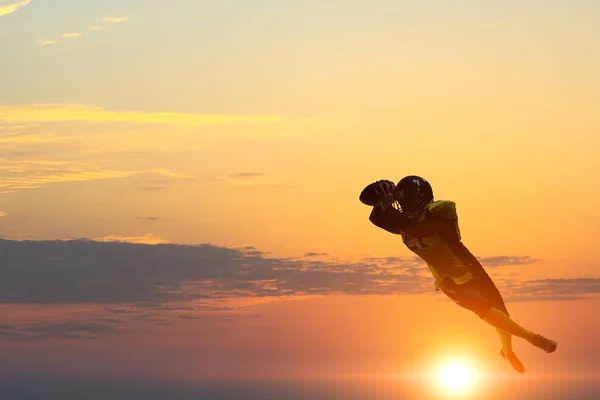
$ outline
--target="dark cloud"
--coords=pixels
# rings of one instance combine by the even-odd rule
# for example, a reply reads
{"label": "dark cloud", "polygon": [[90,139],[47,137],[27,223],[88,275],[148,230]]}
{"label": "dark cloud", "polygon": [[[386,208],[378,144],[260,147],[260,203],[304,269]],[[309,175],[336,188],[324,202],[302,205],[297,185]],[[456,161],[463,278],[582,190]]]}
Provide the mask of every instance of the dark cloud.
{"label": "dark cloud", "polygon": [[[241,299],[278,298],[291,296],[343,294],[416,294],[433,292],[433,279],[424,263],[419,258],[371,257],[352,262],[316,258],[325,253],[307,253],[303,258],[275,258],[251,246],[228,248],[208,244],[192,245],[160,244],[153,245],[118,242],[99,242],[87,239],[63,241],[26,241],[0,240],[0,303],[51,305],[56,304],[91,305],[97,309],[92,313],[72,313],[52,322],[8,324],[0,328],[0,335],[16,339],[55,337],[91,337],[125,329],[144,329],[150,325],[167,325],[176,320],[193,319],[213,322],[230,320],[244,311],[240,307],[231,305]],[[569,299],[600,292],[600,280],[589,279],[527,281],[521,284],[514,281],[505,281],[501,289],[513,301],[529,298],[544,299],[548,298]],[[483,263],[491,266],[528,264],[536,261],[528,257],[499,256],[480,259]]]}
{"label": "dark cloud", "polygon": [[589,295],[600,294],[600,278],[572,278],[570,279],[549,279],[531,280],[518,283],[512,283],[506,287],[508,292],[507,301],[517,302],[518,301],[550,301],[554,300],[558,301],[583,299]]}
{"label": "dark cloud", "polygon": [[[299,259],[269,257],[254,247],[228,248],[207,244],[195,245],[160,244],[152,245],[117,242],[100,242],[79,239],[66,241],[22,241],[0,240],[0,303],[86,303],[150,305],[154,307],[173,303],[246,297],[274,297],[309,294],[395,294],[420,293],[432,289],[432,279],[422,261],[417,258],[383,257],[368,257],[355,262],[315,259],[323,253],[308,253],[307,257]],[[483,264],[492,266],[525,264],[536,261],[528,257],[500,256],[480,259]],[[534,286],[531,290],[555,292],[569,290],[563,281],[549,281],[543,286]],[[591,289],[577,281],[577,287]]]}
{"label": "dark cloud", "polygon": [[253,178],[264,177],[265,175],[266,174],[251,172],[240,172],[242,173],[237,173],[230,175],[230,177],[244,179],[244,178],[249,179]]}
{"label": "dark cloud", "polygon": [[94,321],[54,321],[23,324],[16,326],[7,326],[5,325],[0,327],[0,336],[22,341],[49,338],[91,339],[102,334],[112,333],[116,331],[116,325],[125,323],[116,319],[104,319],[100,318]]}
{"label": "dark cloud", "polygon": [[160,219],[160,217],[150,216],[146,217],[136,217],[136,219],[139,219],[149,221],[156,221]]}
{"label": "dark cloud", "polygon": [[529,256],[495,256],[493,257],[478,257],[478,259],[483,266],[488,267],[495,267],[511,265],[511,266],[520,265],[532,264],[540,260],[532,258]]}
{"label": "dark cloud", "polygon": [[312,252],[308,252],[304,254],[304,257],[314,257],[329,256],[329,254],[327,253]]}

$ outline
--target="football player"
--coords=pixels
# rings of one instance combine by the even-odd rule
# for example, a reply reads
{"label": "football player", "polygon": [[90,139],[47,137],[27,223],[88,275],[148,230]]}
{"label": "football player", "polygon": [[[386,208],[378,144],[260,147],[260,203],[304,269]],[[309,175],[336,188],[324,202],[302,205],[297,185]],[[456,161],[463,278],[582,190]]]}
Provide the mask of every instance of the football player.
{"label": "football player", "polygon": [[524,339],[533,345],[548,353],[554,352],[557,346],[556,342],[536,333],[529,331],[512,320],[502,297],[499,291],[476,257],[468,250],[462,242],[455,203],[447,200],[434,201],[433,190],[428,181],[421,177],[410,175],[400,180],[398,184],[388,180],[380,180],[365,187],[359,197],[361,202],[372,207],[369,219],[374,225],[393,234],[400,235],[405,246],[424,261],[435,279],[435,289],[440,290],[458,305],[473,312],[497,330],[501,343],[500,355],[509,362],[516,371],[523,373],[525,368],[513,351],[512,340],[513,335]]}

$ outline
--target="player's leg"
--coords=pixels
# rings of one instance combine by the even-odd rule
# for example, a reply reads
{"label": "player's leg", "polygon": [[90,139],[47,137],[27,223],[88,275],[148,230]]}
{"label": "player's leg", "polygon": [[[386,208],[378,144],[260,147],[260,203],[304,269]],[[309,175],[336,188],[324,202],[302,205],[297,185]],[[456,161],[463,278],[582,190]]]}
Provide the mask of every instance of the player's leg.
{"label": "player's leg", "polygon": [[442,286],[442,291],[455,302],[460,306],[472,311],[494,327],[511,335],[521,337],[527,340],[534,335],[534,334],[513,321],[508,315],[504,303],[490,299],[490,294],[479,276],[464,284],[455,286],[450,288]]}
{"label": "player's leg", "polygon": [[446,294],[460,306],[470,310],[477,314],[481,318],[496,328],[502,345],[501,356],[509,361],[512,367],[517,371],[522,373],[525,372],[525,368],[512,349],[512,336],[518,336],[532,343],[536,341],[539,348],[540,338],[548,342],[552,342],[544,338],[529,331],[511,319],[500,294],[495,286],[489,277],[482,276],[478,276],[466,284],[456,286],[449,290],[442,289]]}
{"label": "player's leg", "polygon": [[[501,294],[492,280],[484,269],[481,267],[475,271],[476,279],[474,279],[474,289],[480,293],[491,304],[492,308],[488,312],[480,314],[483,319],[501,331],[523,338],[535,346],[547,352],[553,352],[556,348],[556,342],[555,342],[528,330],[519,325],[511,318]],[[512,340],[504,334],[500,334],[503,350],[512,350]]]}
{"label": "player's leg", "polygon": [[[479,284],[480,290],[493,307],[501,311],[505,314],[510,317],[510,315],[506,306],[503,298],[496,286],[482,266],[474,266],[475,272]],[[501,354],[504,359],[511,355],[515,358],[512,346],[512,334],[502,329],[496,328],[501,345]]]}
{"label": "player's leg", "polygon": [[531,344],[549,353],[555,352],[557,345],[555,341],[548,339],[541,335],[530,331],[524,328],[511,319],[510,317],[503,312],[493,307],[480,315],[482,319],[491,325],[508,333],[523,338]]}
{"label": "player's leg", "polygon": [[485,278],[477,277],[466,283],[461,285],[456,285],[452,288],[448,289],[443,286],[441,288],[447,295],[459,305],[474,312],[484,320],[494,327],[512,335],[523,338],[535,346],[547,352],[553,352],[556,347],[556,343],[526,329],[510,318],[503,302],[501,304],[491,297],[491,292],[489,289],[491,279],[487,283]]}
{"label": "player's leg", "polygon": [[513,353],[512,342],[512,335],[509,333],[503,330],[496,328],[496,329],[501,345],[502,354],[509,354]]}
{"label": "player's leg", "polygon": [[521,373],[525,373],[525,368],[523,364],[517,356],[513,350],[512,345],[512,335],[500,329],[496,329],[500,340],[501,344],[500,356],[511,364],[512,368]]}
{"label": "player's leg", "polygon": [[485,297],[486,291],[482,289],[478,290],[471,288],[468,290],[475,292],[464,294],[470,299],[467,303],[470,309],[491,325],[495,327],[501,343],[500,355],[509,362],[512,368],[519,373],[525,373],[525,368],[523,364],[516,355],[512,347],[512,335],[527,337],[530,333],[524,328],[515,323],[508,315],[508,312],[503,302],[499,303],[493,299]]}
{"label": "player's leg", "polygon": [[511,335],[520,337],[528,341],[532,339],[535,334],[521,326],[510,318],[509,316],[502,311],[494,307],[489,307],[486,311],[481,313],[480,317],[494,327]]}
{"label": "player's leg", "polygon": [[[482,290],[485,296],[495,308],[501,311],[508,316],[510,316],[504,301],[499,291],[491,279],[483,269],[481,268],[480,280],[483,286]],[[513,368],[519,372],[524,373],[525,369],[523,364],[517,357],[513,350],[512,343],[512,339],[513,335],[501,329],[497,328],[496,329],[500,341],[501,347],[500,354],[504,359],[508,360]]]}

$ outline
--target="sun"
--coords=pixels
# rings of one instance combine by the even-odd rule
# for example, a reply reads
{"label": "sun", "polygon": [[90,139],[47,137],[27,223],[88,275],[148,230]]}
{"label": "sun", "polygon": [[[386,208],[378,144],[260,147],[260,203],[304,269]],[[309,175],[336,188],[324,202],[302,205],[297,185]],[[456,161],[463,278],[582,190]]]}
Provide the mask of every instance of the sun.
{"label": "sun", "polygon": [[471,363],[464,360],[456,359],[444,361],[436,370],[434,376],[434,380],[440,389],[449,394],[466,394],[472,391],[475,386],[478,377]]}

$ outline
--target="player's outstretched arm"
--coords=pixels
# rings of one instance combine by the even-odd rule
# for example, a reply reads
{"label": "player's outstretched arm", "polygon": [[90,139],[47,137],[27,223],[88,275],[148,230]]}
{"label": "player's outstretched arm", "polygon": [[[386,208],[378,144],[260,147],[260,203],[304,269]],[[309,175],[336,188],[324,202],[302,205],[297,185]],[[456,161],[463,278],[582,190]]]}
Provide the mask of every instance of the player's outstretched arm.
{"label": "player's outstretched arm", "polygon": [[369,219],[373,224],[391,233],[400,234],[400,228],[403,224],[404,219],[401,212],[391,207],[395,189],[395,183],[385,180],[380,180],[370,184],[364,188],[359,197],[362,203],[373,207]]}

